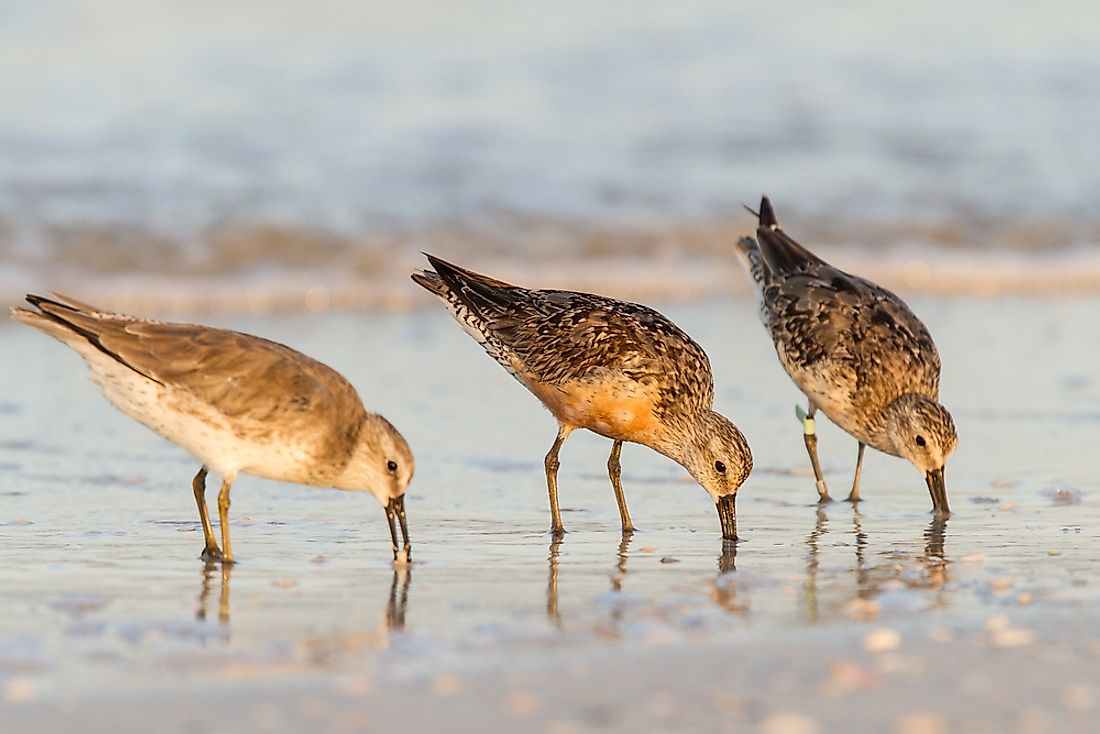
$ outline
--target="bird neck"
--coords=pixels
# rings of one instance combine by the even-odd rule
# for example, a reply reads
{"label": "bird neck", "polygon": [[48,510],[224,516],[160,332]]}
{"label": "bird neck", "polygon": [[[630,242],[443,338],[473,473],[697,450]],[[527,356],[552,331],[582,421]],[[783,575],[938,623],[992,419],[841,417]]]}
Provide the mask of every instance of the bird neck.
{"label": "bird neck", "polygon": [[665,419],[665,429],[652,447],[660,453],[687,468],[691,466],[693,459],[704,450],[712,431],[710,427],[716,414],[708,409],[693,414]]}

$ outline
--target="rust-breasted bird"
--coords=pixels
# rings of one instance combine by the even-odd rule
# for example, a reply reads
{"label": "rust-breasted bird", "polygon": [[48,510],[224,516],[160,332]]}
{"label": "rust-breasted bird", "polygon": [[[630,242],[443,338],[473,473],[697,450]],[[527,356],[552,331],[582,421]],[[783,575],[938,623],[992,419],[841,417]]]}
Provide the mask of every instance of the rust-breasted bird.
{"label": "rust-breasted bird", "polygon": [[414,281],[444,301],[454,317],[487,352],[542,402],[558,421],[558,433],[544,462],[554,534],[564,533],[557,488],[558,452],[569,433],[581,427],[614,441],[607,467],[619,508],[623,533],[634,531],[620,481],[620,451],[624,440],[646,445],[683,465],[716,503],[724,540],[736,540],[735,497],[753,467],[748,442],[733,423],[712,409],[714,392],[710,361],[701,347],[668,319],[650,308],[598,295],[559,290],[534,290],[499,281],[427,255],[432,269],[413,273]]}

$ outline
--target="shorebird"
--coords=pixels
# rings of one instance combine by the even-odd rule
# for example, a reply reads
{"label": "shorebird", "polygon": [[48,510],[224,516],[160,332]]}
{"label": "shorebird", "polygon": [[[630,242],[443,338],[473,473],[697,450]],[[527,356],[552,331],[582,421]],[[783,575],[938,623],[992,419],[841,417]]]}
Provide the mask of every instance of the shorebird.
{"label": "shorebird", "polygon": [[768,197],[763,197],[759,212],[748,210],[758,217],[757,241],[748,236],[739,241],[739,251],[746,261],[761,298],[761,317],[770,332],[781,364],[809,401],[808,412],[795,409],[803,424],[804,438],[822,503],[830,500],[817,455],[815,413],[819,408],[828,418],[858,441],[857,462],[849,501],[858,502],[860,475],[865,446],[908,460],[924,475],[936,514],[949,513],[944,476],[946,460],[956,447],[957,435],[951,416],[939,402],[940,359],[929,331],[897,295],[865,279],[841,271],[817,257],[782,231]]}
{"label": "shorebird", "polygon": [[[50,298],[34,295],[25,297],[38,310],[12,309],[12,318],[59,339],[82,355],[106,398],[119,410],[186,450],[202,464],[192,484],[205,539],[202,559],[233,563],[229,525],[230,489],[239,472],[277,480],[351,491],[370,491],[384,505],[396,559],[408,560],[410,548],[403,496],[415,470],[412,453],[404,438],[384,417],[366,411],[355,388],[336,371],[282,344],[246,334],[200,325],[159,322],[100,310],[64,296],[52,293]],[[224,478],[218,498],[222,548],[215,540],[205,500],[205,480],[209,470]],[[398,546],[395,521],[401,525],[403,546]]]}
{"label": "shorebird", "polygon": [[413,273],[412,280],[442,299],[458,322],[487,352],[543,403],[558,421],[558,433],[544,461],[554,536],[564,533],[558,502],[557,474],[559,449],[572,431],[582,427],[614,441],[607,466],[625,534],[634,531],[621,485],[620,454],[624,440],[646,445],[683,465],[716,503],[724,540],[736,540],[735,495],[751,471],[751,451],[741,432],[728,419],[712,410],[713,382],[709,359],[701,347],[669,320],[650,308],[593,294],[554,290],[532,290],[496,280],[427,255],[433,269]]}

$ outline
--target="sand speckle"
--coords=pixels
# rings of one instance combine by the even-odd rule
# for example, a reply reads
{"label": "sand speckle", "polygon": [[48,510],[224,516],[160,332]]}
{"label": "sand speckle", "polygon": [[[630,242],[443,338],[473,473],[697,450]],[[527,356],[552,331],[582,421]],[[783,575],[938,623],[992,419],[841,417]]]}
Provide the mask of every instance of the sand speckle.
{"label": "sand speckle", "polygon": [[911,712],[901,718],[894,729],[894,734],[946,734],[950,728],[941,716],[933,712]]}
{"label": "sand speckle", "polygon": [[506,709],[511,716],[519,718],[533,716],[538,710],[540,705],[539,698],[533,693],[526,691],[518,691],[509,694],[506,698],[504,704]]}
{"label": "sand speckle", "polygon": [[1062,691],[1061,700],[1064,707],[1068,710],[1074,712],[1085,712],[1092,711],[1097,706],[1097,691],[1095,687],[1086,685],[1077,684],[1073,684],[1068,686]]}
{"label": "sand speckle", "polygon": [[761,734],[820,734],[822,729],[818,721],[803,713],[775,713],[764,720],[759,730]]}
{"label": "sand speckle", "polygon": [[437,696],[444,698],[453,697],[461,693],[464,687],[462,679],[455,675],[451,674],[441,674],[432,679],[430,685],[432,693]]}
{"label": "sand speckle", "polygon": [[864,637],[863,641],[864,647],[867,651],[876,653],[893,651],[898,649],[901,646],[902,640],[900,633],[896,630],[889,628],[881,628],[868,633]]}

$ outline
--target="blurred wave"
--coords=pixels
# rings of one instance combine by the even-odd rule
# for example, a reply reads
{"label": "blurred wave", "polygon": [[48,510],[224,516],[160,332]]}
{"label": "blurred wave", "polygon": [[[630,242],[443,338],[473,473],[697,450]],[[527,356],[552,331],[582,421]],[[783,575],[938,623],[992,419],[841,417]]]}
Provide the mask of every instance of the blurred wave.
{"label": "blurred wave", "polygon": [[739,278],[728,251],[753,224],[739,206],[771,194],[788,231],[859,268],[878,267],[896,285],[978,291],[1099,289],[1100,269],[1093,254],[1100,235],[1100,6],[1088,1],[892,4],[785,0],[765,5],[696,0],[671,5],[629,2],[500,3],[487,0],[310,4],[279,0],[174,3],[131,0],[9,0],[0,7],[0,234],[0,297],[40,286],[149,302],[302,305],[311,291],[314,304],[400,306],[414,298],[403,276],[425,249],[532,278],[594,279],[594,261],[612,289],[648,295],[707,294]]}

